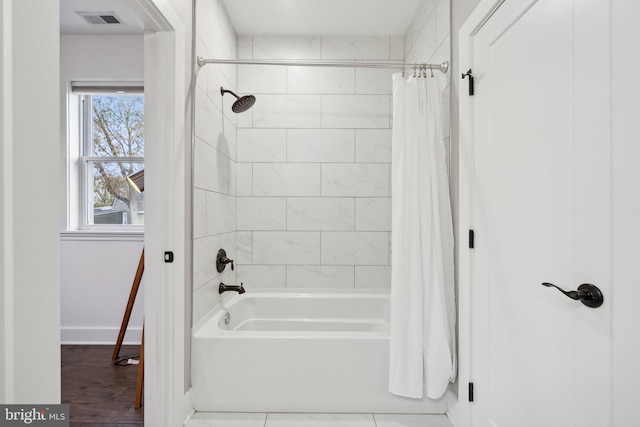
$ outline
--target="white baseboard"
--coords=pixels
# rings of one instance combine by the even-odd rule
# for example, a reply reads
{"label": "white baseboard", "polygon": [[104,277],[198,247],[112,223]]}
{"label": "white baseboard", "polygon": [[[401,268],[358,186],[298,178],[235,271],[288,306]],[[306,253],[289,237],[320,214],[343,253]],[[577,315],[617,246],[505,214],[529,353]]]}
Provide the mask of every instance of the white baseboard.
{"label": "white baseboard", "polygon": [[[119,328],[101,328],[67,327],[61,327],[61,344],[66,345],[115,345],[119,332]],[[123,345],[141,345],[142,327],[129,327],[123,341]]]}

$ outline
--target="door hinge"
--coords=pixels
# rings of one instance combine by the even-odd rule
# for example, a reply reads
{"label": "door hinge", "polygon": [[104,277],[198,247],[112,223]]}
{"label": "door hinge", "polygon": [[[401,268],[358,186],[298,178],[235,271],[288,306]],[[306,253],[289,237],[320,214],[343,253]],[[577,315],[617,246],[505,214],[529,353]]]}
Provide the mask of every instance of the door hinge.
{"label": "door hinge", "polygon": [[475,244],[475,234],[474,230],[469,230],[468,247],[471,249],[473,249]]}
{"label": "door hinge", "polygon": [[463,73],[461,76],[463,80],[466,77],[468,77],[468,92],[469,96],[473,96],[474,94],[474,77],[472,74],[472,69],[468,69],[467,73]]}
{"label": "door hinge", "polygon": [[469,402],[473,402],[474,400],[474,383],[470,382],[468,385],[468,398]]}

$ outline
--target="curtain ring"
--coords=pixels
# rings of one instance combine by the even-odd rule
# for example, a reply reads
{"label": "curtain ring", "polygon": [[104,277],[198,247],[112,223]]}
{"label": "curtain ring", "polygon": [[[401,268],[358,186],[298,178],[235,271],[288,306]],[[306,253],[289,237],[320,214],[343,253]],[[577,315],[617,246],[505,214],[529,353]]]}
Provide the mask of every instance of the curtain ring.
{"label": "curtain ring", "polygon": [[430,77],[433,78],[434,76],[433,72],[433,68],[432,66],[428,67],[430,68],[430,75],[431,73]]}
{"label": "curtain ring", "polygon": [[402,76],[404,79],[405,75],[405,63],[403,60],[402,69]]}
{"label": "curtain ring", "polygon": [[416,75],[416,68],[417,64],[414,63],[413,70],[413,76],[415,79]]}

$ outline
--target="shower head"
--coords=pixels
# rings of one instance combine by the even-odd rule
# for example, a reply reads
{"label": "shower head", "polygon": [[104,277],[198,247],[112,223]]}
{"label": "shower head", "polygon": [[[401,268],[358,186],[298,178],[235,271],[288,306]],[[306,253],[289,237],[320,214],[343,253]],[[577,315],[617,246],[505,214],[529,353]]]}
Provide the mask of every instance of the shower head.
{"label": "shower head", "polygon": [[240,97],[230,90],[226,90],[221,86],[220,90],[222,97],[226,93],[230,93],[237,99],[234,103],[231,108],[234,113],[241,113],[246,111],[253,106],[256,100],[255,96],[251,95],[247,95]]}

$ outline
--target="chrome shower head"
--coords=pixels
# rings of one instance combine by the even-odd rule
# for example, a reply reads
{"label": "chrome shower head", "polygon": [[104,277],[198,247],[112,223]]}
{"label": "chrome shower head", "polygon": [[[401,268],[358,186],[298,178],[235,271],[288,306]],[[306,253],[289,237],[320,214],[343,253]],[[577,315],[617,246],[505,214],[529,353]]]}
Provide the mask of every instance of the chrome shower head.
{"label": "chrome shower head", "polygon": [[247,95],[240,97],[230,90],[226,90],[221,86],[220,90],[222,97],[226,93],[230,93],[237,99],[234,103],[231,108],[234,113],[241,113],[246,111],[253,106],[256,100],[255,96],[251,95]]}

